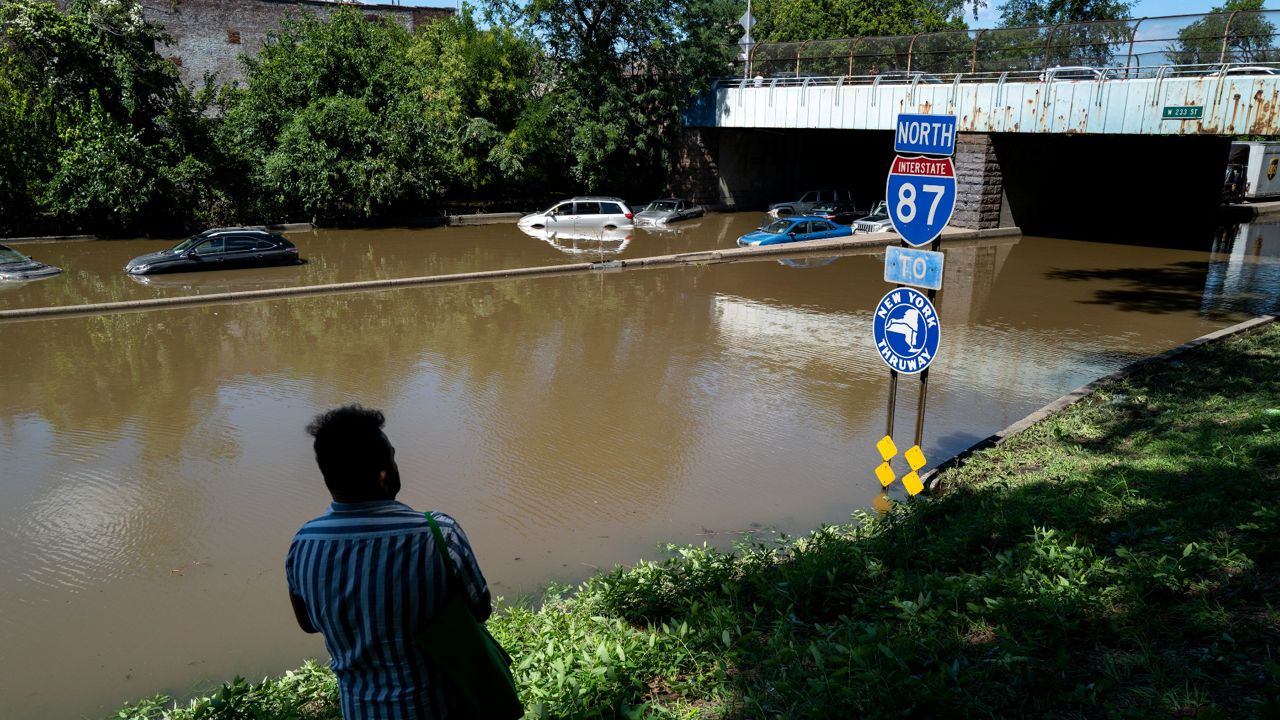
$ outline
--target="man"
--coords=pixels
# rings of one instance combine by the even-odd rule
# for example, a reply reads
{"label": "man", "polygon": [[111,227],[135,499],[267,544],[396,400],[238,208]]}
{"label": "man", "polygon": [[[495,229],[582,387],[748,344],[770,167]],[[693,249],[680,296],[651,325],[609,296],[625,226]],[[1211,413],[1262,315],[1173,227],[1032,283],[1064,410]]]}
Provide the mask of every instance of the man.
{"label": "man", "polygon": [[[303,525],[293,539],[286,560],[286,579],[297,622],[306,633],[322,632],[339,685],[344,720],[402,720],[457,717],[455,696],[413,641],[422,626],[432,619],[452,588],[425,515],[394,500],[401,486],[393,447],[382,430],[384,414],[352,404],[318,415],[306,429],[314,438],[315,458],[334,502],[327,513]],[[434,512],[472,613],[481,622],[491,614],[490,594],[466,535],[451,517]]]}

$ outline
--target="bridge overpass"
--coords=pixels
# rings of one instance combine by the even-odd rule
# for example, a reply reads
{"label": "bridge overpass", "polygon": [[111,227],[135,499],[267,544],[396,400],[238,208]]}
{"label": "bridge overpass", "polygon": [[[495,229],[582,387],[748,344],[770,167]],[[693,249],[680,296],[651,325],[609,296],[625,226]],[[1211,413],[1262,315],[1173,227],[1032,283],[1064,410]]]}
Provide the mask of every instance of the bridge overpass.
{"label": "bridge overpass", "polygon": [[954,225],[979,228],[1016,222],[1030,232],[1078,238],[1097,229],[1097,218],[1083,222],[1063,213],[1086,213],[1101,200],[1136,207],[1156,202],[1181,211],[1129,223],[1145,231],[1165,223],[1174,232],[1190,223],[1209,228],[1215,216],[1230,142],[1234,137],[1280,135],[1280,12],[1258,12],[1134,19],[1120,22],[757,45],[742,55],[737,77],[720,79],[686,115],[686,142],[680,162],[689,173],[686,191],[704,201],[742,207],[760,206],[798,191],[825,186],[851,187],[869,201],[882,197],[896,117],[900,112],[956,115],[960,132],[956,161],[960,195]]}

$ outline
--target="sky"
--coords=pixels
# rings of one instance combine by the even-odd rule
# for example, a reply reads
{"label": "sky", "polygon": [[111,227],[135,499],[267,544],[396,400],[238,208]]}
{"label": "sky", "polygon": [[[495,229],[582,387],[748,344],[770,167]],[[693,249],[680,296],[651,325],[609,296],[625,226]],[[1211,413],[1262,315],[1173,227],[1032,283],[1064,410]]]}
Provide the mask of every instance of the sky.
{"label": "sky", "polygon": [[[1208,12],[1212,7],[1224,4],[1226,0],[1139,0],[1132,11],[1132,17],[1189,14]],[[980,11],[976,22],[970,19],[969,23],[972,28],[988,28],[997,26],[999,18],[999,2],[989,2],[988,6]],[[451,0],[401,0],[393,3],[393,0],[383,0],[389,4],[397,4],[409,6],[455,7],[456,3]],[[1264,5],[1266,9],[1280,10],[1280,0],[1265,0]]]}

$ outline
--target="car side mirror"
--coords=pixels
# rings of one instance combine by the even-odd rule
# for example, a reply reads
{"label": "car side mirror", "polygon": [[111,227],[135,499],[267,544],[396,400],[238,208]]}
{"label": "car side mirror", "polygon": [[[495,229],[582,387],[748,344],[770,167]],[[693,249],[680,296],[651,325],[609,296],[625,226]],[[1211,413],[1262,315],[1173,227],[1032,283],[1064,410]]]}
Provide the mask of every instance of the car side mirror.
{"label": "car side mirror", "polygon": [[197,254],[195,249],[190,249],[184,253],[184,257],[188,259],[197,259]]}

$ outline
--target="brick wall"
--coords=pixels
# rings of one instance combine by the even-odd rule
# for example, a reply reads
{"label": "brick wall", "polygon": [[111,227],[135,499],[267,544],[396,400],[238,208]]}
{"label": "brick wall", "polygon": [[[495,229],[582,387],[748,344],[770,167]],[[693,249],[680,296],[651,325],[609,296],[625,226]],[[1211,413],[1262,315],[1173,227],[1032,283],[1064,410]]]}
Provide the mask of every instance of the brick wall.
{"label": "brick wall", "polygon": [[[241,54],[254,55],[260,50],[270,34],[276,32],[282,18],[304,14],[327,16],[341,5],[337,3],[310,0],[143,0],[144,14],[148,21],[163,28],[173,39],[173,43],[156,49],[179,66],[182,79],[189,84],[199,84],[206,73],[216,74],[218,82],[223,84],[243,79],[242,67],[238,59]],[[453,16],[453,8],[431,8],[384,5],[356,5],[368,17],[387,18],[411,30],[424,23]]]}

